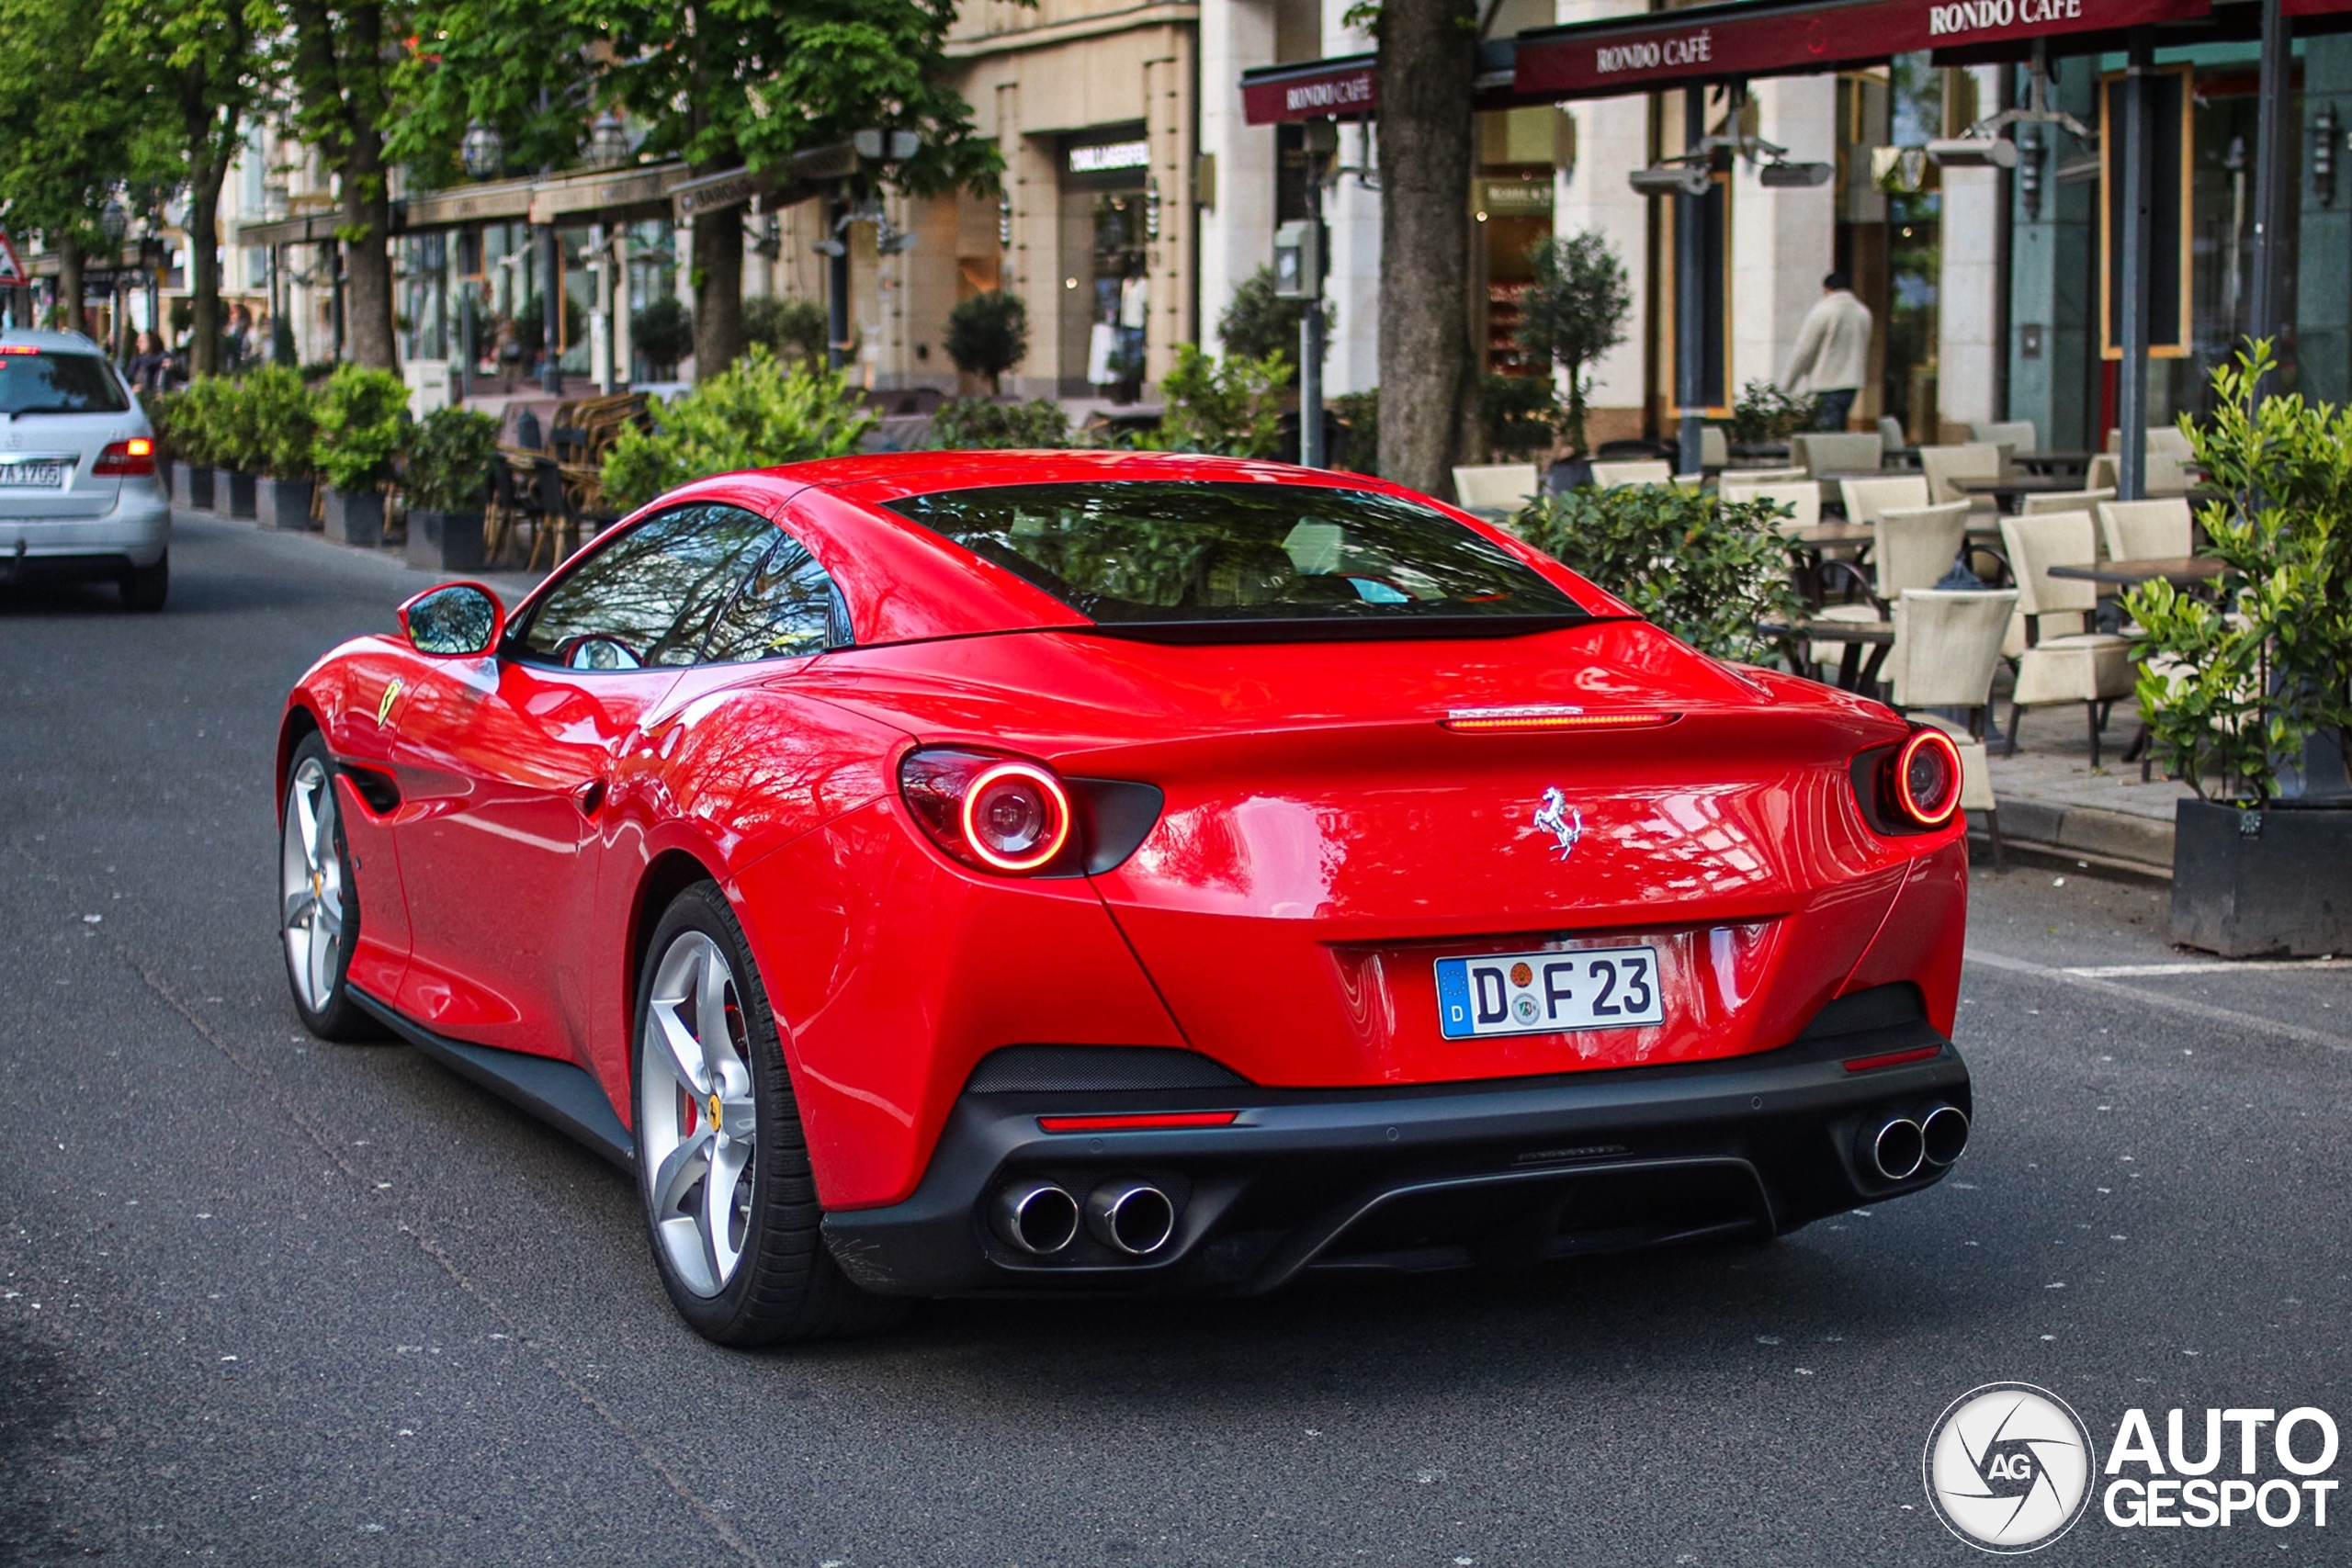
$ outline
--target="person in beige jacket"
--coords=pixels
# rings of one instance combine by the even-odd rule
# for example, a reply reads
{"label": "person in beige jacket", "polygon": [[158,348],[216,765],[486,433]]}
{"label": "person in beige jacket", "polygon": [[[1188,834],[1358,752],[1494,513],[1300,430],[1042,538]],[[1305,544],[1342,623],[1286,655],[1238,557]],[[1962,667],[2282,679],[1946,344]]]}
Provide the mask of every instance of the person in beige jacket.
{"label": "person in beige jacket", "polygon": [[1817,398],[1815,429],[1823,431],[1845,431],[1852,405],[1866,376],[1873,325],[1871,311],[1852,293],[1850,276],[1842,269],[1829,273],[1824,280],[1825,297],[1809,311],[1780,384],[1791,393],[1812,391]]}

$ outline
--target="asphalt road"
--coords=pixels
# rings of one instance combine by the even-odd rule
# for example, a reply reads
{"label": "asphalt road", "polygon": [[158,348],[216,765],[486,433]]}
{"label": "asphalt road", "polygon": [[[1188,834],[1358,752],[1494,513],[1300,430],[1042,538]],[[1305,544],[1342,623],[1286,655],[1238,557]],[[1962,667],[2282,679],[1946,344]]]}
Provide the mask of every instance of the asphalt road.
{"label": "asphalt road", "polygon": [[[1941,1189],[1766,1244],[1625,1258],[1523,1274],[1301,1287],[1261,1302],[1150,1304],[934,1303],[895,1337],[801,1351],[738,1355],[700,1343],[672,1316],[646,1255],[631,1187],[593,1157],[401,1047],[322,1045],[296,1023],[273,933],[273,723],[291,678],[341,636],[379,626],[420,578],[319,542],[193,520],[178,535],[172,609],[126,617],[104,591],[0,596],[0,1562],[780,1564],[1881,1564],[1977,1561],[1925,1507],[1919,1453],[1932,1419],[1973,1384],[2022,1379],[2061,1393],[2106,1446],[2126,1406],[2165,1407],[2322,1405],[2352,1425],[2346,1073],[2352,1068],[2352,967],[2075,975],[2186,961],[2164,943],[2162,894],[2034,869],[1981,877],[1960,1039],[1977,1077],[1978,1140]],[[2330,1526],[2127,1532],[2092,1514],[2046,1562],[2342,1561],[2351,1501]]]}

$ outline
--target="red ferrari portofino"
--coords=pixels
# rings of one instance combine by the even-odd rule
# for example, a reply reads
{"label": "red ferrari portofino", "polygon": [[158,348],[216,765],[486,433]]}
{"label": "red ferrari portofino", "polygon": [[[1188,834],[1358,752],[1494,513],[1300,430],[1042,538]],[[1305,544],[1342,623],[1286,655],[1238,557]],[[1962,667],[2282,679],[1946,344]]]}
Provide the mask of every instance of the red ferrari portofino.
{"label": "red ferrari portofino", "polygon": [[1971,1084],[1951,1043],[1967,888],[1958,756],[1947,738],[1835,689],[1702,657],[1509,533],[1369,478],[1218,459],[1111,453],[859,457],[690,484],[608,530],[510,612],[478,584],[439,587],[401,608],[401,631],[338,647],[292,690],[280,741],[282,925],[294,999],[311,1030],[333,1039],[383,1026],[635,1170],[660,1276],[684,1318],[716,1341],[753,1344],[873,1324],[904,1297],[1000,1291],[1265,1291],[1307,1269],[1416,1269],[1534,1259],[1716,1234],[1770,1234],[1935,1182],[1967,1142]]}

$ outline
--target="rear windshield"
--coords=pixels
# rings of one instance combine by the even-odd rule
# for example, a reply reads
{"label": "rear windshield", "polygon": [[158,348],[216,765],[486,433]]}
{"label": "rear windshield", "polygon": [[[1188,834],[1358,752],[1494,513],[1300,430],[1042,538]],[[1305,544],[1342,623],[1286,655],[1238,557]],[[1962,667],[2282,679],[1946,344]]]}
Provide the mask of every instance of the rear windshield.
{"label": "rear windshield", "polygon": [[891,502],[891,510],[1035,584],[1102,626],[1140,636],[1191,637],[1511,633],[1589,618],[1566,594],[1498,546],[1430,508],[1369,491],[1260,483],[1096,481],[996,487],[940,492]]}
{"label": "rear windshield", "polygon": [[119,412],[129,410],[129,400],[100,357],[88,353],[0,352],[0,413],[16,414]]}

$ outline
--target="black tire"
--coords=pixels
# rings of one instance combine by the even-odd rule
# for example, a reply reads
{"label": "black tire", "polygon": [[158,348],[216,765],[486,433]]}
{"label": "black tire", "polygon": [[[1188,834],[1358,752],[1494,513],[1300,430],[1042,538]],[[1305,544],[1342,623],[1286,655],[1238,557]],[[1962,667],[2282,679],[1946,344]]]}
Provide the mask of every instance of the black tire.
{"label": "black tire", "polygon": [[[292,998],[306,1028],[315,1036],[336,1043],[381,1038],[381,1027],[354,1002],[348,983],[349,960],[360,929],[360,908],[334,783],[336,769],[322,737],[313,730],[295,748],[281,783],[280,875],[279,931]],[[297,918],[289,913],[294,898],[292,857],[299,852],[294,840],[300,838],[296,794],[299,787],[311,794],[313,818],[318,814],[316,781],[322,777],[331,815],[325,843],[317,845],[316,870],[322,874],[310,885],[312,903],[322,903],[321,883],[331,876],[338,916],[331,954],[315,970],[299,969]]]}
{"label": "black tire", "polygon": [[169,590],[169,557],[167,550],[151,566],[130,568],[119,577],[119,584],[122,605],[128,611],[145,613],[158,612],[164,607]]}
{"label": "black tire", "polygon": [[[740,924],[717,886],[707,882],[689,886],[672,902],[654,931],[637,988],[630,1051],[639,1142],[639,1184],[650,1249],[666,1291],[679,1314],[700,1336],[722,1346],[746,1348],[876,1332],[899,1325],[911,1311],[912,1302],[866,1293],[845,1278],[823,1240],[818,1199],[805,1137],[769,1003]],[[736,1181],[735,1194],[748,1188],[749,1204],[738,1261],[714,1292],[682,1274],[664,1233],[654,1190],[657,1160],[651,1154],[662,1113],[651,1096],[672,1095],[671,1117],[686,1093],[666,1075],[648,1079],[647,1032],[664,957],[707,938],[731,968],[734,1038],[749,1073],[757,1127],[749,1170]]]}

